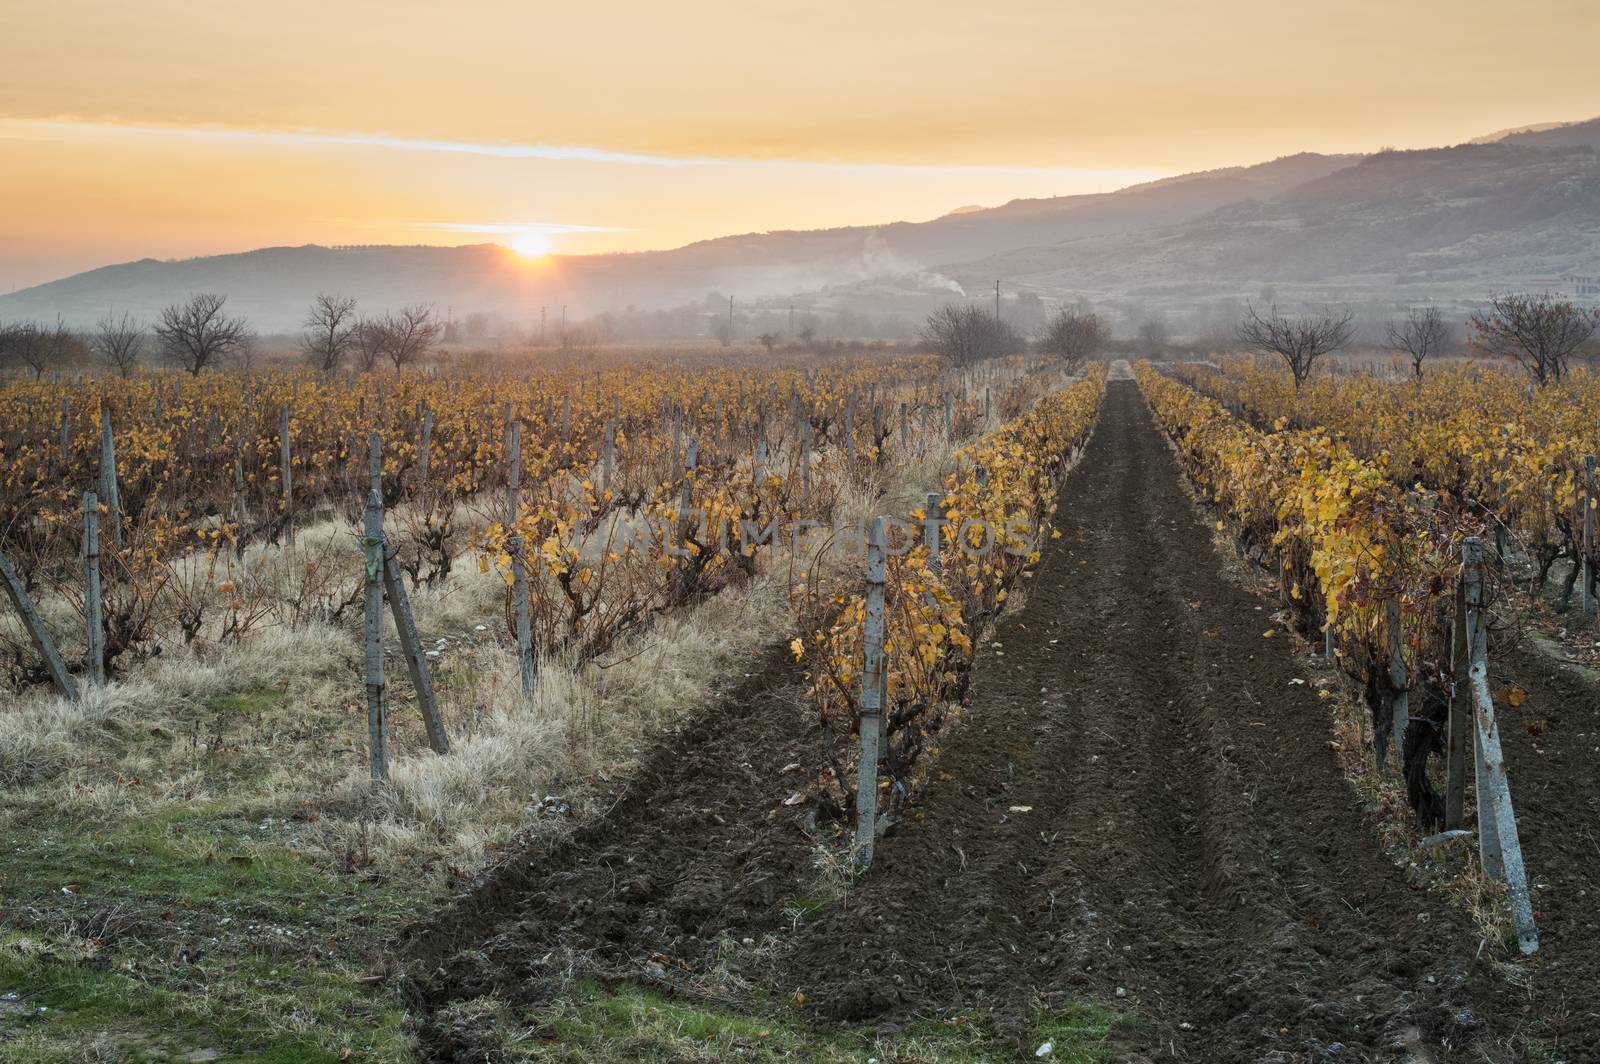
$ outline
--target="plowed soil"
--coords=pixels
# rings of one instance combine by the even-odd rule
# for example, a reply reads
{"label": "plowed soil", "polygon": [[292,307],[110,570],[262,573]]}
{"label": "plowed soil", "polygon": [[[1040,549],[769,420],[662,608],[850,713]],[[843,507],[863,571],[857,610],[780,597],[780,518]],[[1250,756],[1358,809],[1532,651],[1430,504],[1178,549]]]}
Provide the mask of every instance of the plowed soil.
{"label": "plowed soil", "polygon": [[848,896],[795,928],[783,911],[811,880],[814,844],[785,798],[800,782],[788,764],[819,764],[818,739],[798,701],[798,675],[780,652],[693,728],[667,742],[608,816],[556,848],[518,856],[408,939],[412,1000],[431,1059],[473,1059],[474,1035],[440,1020],[443,1005],[492,992],[510,1000],[541,1001],[573,970],[685,988],[717,961],[716,937],[782,934],[779,955],[742,974],[785,996],[801,990],[816,1022],[888,1027],[957,1010],[984,1012],[1025,1056],[1034,1014],[1090,999],[1135,1017],[1116,1047],[1117,1058],[1198,1061],[1524,1060],[1530,1034],[1566,1061],[1598,1060],[1596,899],[1586,877],[1600,859],[1593,764],[1599,702],[1583,682],[1525,654],[1507,660],[1543,724],[1535,737],[1517,717],[1505,736],[1546,947],[1532,962],[1515,959],[1388,857],[1330,747],[1330,713],[1268,605],[1226,574],[1207,523],[1185,493],[1178,465],[1132,381],[1111,381],[1097,430],[1064,488],[1058,522],[1062,532],[979,658],[967,720],[945,745],[916,815],[880,844],[876,865]]}

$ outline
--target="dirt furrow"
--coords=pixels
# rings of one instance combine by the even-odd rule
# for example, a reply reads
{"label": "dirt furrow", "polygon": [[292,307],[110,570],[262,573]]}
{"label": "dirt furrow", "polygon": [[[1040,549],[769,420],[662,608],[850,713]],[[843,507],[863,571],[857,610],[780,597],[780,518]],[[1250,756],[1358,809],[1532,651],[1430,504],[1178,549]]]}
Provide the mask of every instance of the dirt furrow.
{"label": "dirt furrow", "polygon": [[[718,936],[778,935],[779,953],[739,972],[781,1002],[803,990],[804,1014],[820,1022],[894,1029],[916,1020],[980,1013],[1025,1055],[1039,1014],[1094,1000],[1134,1018],[1117,1033],[1117,1058],[1223,1062],[1522,1060],[1525,1033],[1583,1053],[1595,1045],[1583,974],[1593,971],[1594,912],[1580,877],[1593,841],[1593,783],[1576,789],[1589,831],[1559,831],[1563,775],[1527,727],[1508,735],[1514,786],[1521,786],[1533,877],[1561,889],[1541,899],[1551,954],[1523,970],[1553,978],[1543,997],[1514,989],[1468,919],[1419,887],[1387,855],[1331,749],[1331,713],[1266,603],[1227,574],[1207,521],[1185,493],[1181,471],[1133,381],[1111,381],[1096,431],[1062,491],[1061,533],[979,654],[966,720],[947,740],[921,804],[880,845],[876,866],[838,899],[794,926],[794,902],[815,885],[814,845],[782,798],[794,788],[787,764],[817,764],[819,735],[797,697],[798,672],[781,656],[654,755],[609,815],[558,846],[517,856],[408,939],[410,989],[431,1058],[470,1059],[472,1031],[451,1027],[449,1004],[486,994],[526,1003],[557,993],[577,971],[697,993],[695,975],[718,964]],[[1586,749],[1600,744],[1594,708],[1562,709],[1581,693],[1518,659],[1546,727]]]}
{"label": "dirt furrow", "polygon": [[1098,430],[1063,492],[1062,539],[1034,577],[1025,606],[1004,620],[978,669],[969,723],[944,752],[921,819],[905,825],[845,911],[829,914],[796,949],[790,976],[838,1019],[898,1018],[986,1004],[1023,1038],[1032,1011],[1092,995],[1151,1020],[1123,1048],[1128,1055],[1211,1061],[1361,1059],[1424,1051],[1450,1060],[1465,1047],[1496,1053],[1498,984],[1466,922],[1417,889],[1386,858],[1329,748],[1330,718],[1260,601],[1225,578],[1208,529],[1182,489],[1180,471],[1133,383],[1112,381]]}

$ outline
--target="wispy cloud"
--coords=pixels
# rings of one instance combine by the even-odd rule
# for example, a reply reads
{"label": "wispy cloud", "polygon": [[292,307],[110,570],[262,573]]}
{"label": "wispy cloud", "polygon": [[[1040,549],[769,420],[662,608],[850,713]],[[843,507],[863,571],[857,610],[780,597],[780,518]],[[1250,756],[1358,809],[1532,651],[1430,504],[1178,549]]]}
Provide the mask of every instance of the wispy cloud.
{"label": "wispy cloud", "polygon": [[550,222],[529,221],[524,222],[471,223],[467,222],[423,222],[371,223],[398,228],[466,233],[517,235],[537,232],[551,235],[573,233],[609,233],[634,231],[626,227],[588,225]]}
{"label": "wispy cloud", "polygon": [[1157,172],[1145,170],[1036,167],[1006,165],[855,162],[797,159],[760,159],[695,155],[679,156],[622,151],[592,146],[500,141],[480,142],[394,136],[389,134],[308,129],[282,130],[245,129],[229,127],[134,124],[66,118],[0,118],[0,135],[14,139],[63,138],[87,139],[166,138],[291,148],[340,147],[426,153],[463,154],[516,160],[524,159],[640,167],[677,168],[706,168],[920,174],[941,173],[1054,175],[1066,179],[1095,178],[1136,182],[1160,176]]}

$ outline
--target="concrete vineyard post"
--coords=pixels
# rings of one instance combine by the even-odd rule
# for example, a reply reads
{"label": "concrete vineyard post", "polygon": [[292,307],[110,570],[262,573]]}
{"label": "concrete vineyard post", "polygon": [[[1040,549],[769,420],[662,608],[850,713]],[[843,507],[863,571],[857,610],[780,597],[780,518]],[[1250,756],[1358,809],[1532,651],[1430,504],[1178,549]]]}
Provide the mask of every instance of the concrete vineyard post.
{"label": "concrete vineyard post", "polygon": [[388,780],[387,724],[383,650],[383,617],[384,597],[383,574],[383,503],[378,491],[369,491],[364,516],[363,552],[365,584],[364,607],[365,683],[367,704],[370,778],[375,785]]}
{"label": "concrete vineyard post", "polygon": [[449,740],[442,719],[425,652],[422,646],[399,566],[397,552],[384,536],[381,544],[383,555],[383,581],[412,684],[424,723],[430,747],[435,753],[443,755],[449,753]]}
{"label": "concrete vineyard post", "polygon": [[1596,456],[1592,453],[1585,455],[1584,466],[1582,573],[1582,608],[1584,616],[1592,620],[1597,616],[1597,598],[1595,585],[1597,560],[1596,535],[1597,509],[1600,505],[1600,493],[1597,488]]}
{"label": "concrete vineyard post", "polygon": [[[1391,597],[1385,601],[1385,626],[1387,631],[1389,680],[1395,691],[1392,703],[1392,720],[1388,742],[1394,746],[1400,769],[1404,771],[1404,738],[1409,716],[1409,671],[1404,661],[1403,650],[1404,646],[1401,609],[1398,598]],[[1379,770],[1384,770],[1386,746],[1383,736],[1374,736]]]}
{"label": "concrete vineyard post", "polygon": [[118,487],[117,464],[110,412],[109,408],[101,407],[101,448],[99,478],[99,497],[106,505],[112,530],[112,542],[119,551],[123,545],[121,522],[120,498]]}
{"label": "concrete vineyard post", "polygon": [[75,683],[14,568],[4,553],[0,551],[0,582],[4,583],[7,594],[20,617],[37,651],[44,660],[53,682],[59,691],[71,701],[78,701],[79,695]]}
{"label": "concrete vineyard post", "polygon": [[886,666],[883,650],[884,626],[884,588],[887,572],[884,522],[880,516],[874,521],[868,541],[866,567],[866,596],[864,630],[864,659],[861,686],[859,725],[860,747],[857,793],[857,819],[855,833],[855,858],[858,868],[868,868],[872,862],[878,816],[877,801],[877,778],[883,732],[883,675]]}
{"label": "concrete vineyard post", "polygon": [[561,437],[564,442],[570,440],[571,422],[571,397],[570,392],[563,396],[562,408]]}
{"label": "concrete vineyard post", "polygon": [[1470,661],[1469,677],[1477,741],[1475,752],[1481,862],[1487,874],[1506,883],[1520,951],[1525,955],[1538,951],[1539,943],[1527,877],[1493,702],[1488,683],[1487,624],[1483,616],[1482,587],[1482,547],[1477,537],[1469,537],[1463,544],[1463,564]]}
{"label": "concrete vineyard post", "polygon": [[90,491],[83,494],[84,516],[83,551],[85,586],[84,594],[87,668],[90,682],[97,687],[105,684],[104,660],[104,636],[102,618],[101,582],[99,564],[98,502],[96,493]]}

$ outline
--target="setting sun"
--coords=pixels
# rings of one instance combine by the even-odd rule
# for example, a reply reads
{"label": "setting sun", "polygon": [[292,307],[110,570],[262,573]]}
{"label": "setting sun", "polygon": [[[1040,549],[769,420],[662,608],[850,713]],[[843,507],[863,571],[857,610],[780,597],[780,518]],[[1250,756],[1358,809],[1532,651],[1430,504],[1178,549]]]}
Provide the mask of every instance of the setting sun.
{"label": "setting sun", "polygon": [[525,231],[514,236],[510,241],[510,247],[516,252],[526,258],[540,258],[548,255],[551,249],[549,235],[538,231]]}

